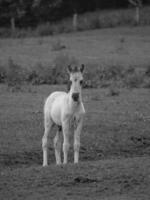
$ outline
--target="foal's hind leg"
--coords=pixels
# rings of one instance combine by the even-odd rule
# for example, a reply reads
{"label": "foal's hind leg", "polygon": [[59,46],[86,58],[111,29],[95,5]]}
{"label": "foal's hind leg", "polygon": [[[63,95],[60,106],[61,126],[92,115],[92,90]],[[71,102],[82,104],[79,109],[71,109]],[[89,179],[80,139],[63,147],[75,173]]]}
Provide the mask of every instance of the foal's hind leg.
{"label": "foal's hind leg", "polygon": [[61,127],[58,127],[58,130],[54,139],[54,144],[55,152],[56,164],[59,164],[57,165],[61,164],[61,145],[62,141],[61,134]]}
{"label": "foal's hind leg", "polygon": [[47,166],[48,165],[47,158],[47,149],[48,143],[47,145],[48,141],[48,134],[49,134],[53,124],[52,120],[45,119],[45,128],[44,135],[42,139],[42,143],[43,153],[43,166]]}

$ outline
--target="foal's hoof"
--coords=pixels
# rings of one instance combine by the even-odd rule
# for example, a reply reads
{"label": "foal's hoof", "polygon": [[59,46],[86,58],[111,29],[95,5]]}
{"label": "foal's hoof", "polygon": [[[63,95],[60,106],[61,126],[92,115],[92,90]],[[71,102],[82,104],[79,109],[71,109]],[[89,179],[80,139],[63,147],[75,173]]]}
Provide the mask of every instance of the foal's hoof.
{"label": "foal's hoof", "polygon": [[43,164],[43,167],[47,167],[49,165],[47,164]]}
{"label": "foal's hoof", "polygon": [[57,167],[58,166],[62,165],[62,163],[56,163]]}

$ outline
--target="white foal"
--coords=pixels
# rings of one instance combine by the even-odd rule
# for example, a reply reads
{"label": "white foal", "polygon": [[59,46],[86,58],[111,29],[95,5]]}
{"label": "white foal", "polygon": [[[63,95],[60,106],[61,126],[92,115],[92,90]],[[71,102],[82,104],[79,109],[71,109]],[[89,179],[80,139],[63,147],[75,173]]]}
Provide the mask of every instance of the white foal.
{"label": "white foal", "polygon": [[61,130],[63,133],[63,163],[66,164],[68,159],[68,154],[70,143],[69,145],[70,129],[70,125],[72,121],[74,121],[76,126],[75,125],[74,136],[74,163],[78,163],[79,159],[80,140],[80,136],[82,127],[83,119],[85,112],[84,106],[82,100],[82,94],[81,94],[83,79],[83,75],[84,65],[81,65],[80,69],[78,69],[78,67],[71,68],[71,66],[68,66],[68,71],[70,75],[70,88],[68,93],[64,92],[53,92],[47,99],[44,106],[44,122],[45,130],[44,135],[42,139],[43,157],[43,166],[47,166],[48,165],[47,158],[47,143],[48,135],[50,132],[53,125],[57,125],[58,126],[58,130],[54,139],[54,146],[55,150],[56,164],[61,164],[61,151],[62,143]]}

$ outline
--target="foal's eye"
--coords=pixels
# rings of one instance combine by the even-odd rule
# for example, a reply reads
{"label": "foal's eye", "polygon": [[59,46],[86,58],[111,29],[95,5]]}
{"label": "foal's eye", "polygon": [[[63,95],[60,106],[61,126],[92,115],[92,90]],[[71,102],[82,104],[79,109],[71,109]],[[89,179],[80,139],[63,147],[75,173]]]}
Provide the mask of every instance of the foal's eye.
{"label": "foal's eye", "polygon": [[83,80],[81,80],[80,83],[81,86],[83,84]]}
{"label": "foal's eye", "polygon": [[72,81],[68,81],[67,88],[68,92],[69,91],[72,84]]}
{"label": "foal's eye", "polygon": [[68,83],[69,87],[70,86],[72,85],[72,81],[70,80]]}

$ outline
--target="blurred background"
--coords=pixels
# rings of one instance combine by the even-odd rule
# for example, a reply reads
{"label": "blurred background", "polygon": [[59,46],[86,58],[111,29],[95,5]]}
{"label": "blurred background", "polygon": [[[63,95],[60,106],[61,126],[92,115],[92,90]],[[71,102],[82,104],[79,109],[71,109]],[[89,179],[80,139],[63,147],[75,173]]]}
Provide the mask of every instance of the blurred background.
{"label": "blurred background", "polygon": [[[55,33],[65,32],[69,32],[73,30],[84,30],[97,28],[110,27],[114,27],[123,24],[150,24],[150,19],[148,13],[150,12],[150,8],[148,7],[150,4],[150,0],[111,0],[113,1],[105,0],[88,0],[90,1],[82,0],[14,0],[0,0],[0,36],[10,36],[12,33],[16,36],[14,33],[17,29],[26,29],[26,31],[17,34],[18,37],[29,35],[33,34],[31,30],[36,29],[36,33],[33,35],[51,35]],[[6,28],[7,28],[11,29],[11,33],[7,30],[6,32]],[[57,23],[57,29],[55,24]]]}

